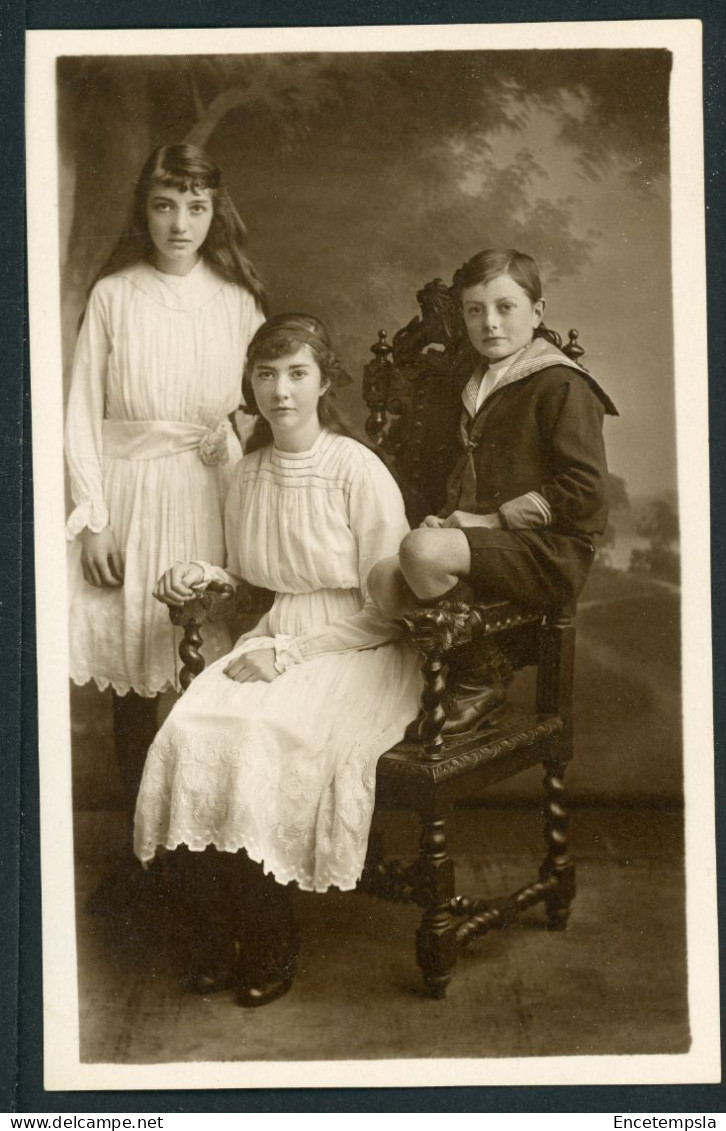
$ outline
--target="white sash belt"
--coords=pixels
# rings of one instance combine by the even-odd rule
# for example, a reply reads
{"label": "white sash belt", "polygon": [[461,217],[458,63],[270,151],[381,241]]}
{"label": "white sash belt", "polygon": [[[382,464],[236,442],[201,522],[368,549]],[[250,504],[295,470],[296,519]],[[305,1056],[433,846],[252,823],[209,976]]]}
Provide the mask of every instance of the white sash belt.
{"label": "white sash belt", "polygon": [[103,420],[103,457],[130,460],[146,460],[166,457],[197,448],[209,437],[218,436],[223,429],[222,436],[230,428],[226,421],[215,429],[189,423],[156,420],[144,421]]}

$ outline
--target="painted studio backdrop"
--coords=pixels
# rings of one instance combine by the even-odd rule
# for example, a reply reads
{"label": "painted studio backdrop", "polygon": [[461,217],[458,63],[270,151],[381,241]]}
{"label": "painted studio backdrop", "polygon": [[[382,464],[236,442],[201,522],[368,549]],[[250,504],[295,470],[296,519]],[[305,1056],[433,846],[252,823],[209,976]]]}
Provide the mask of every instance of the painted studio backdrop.
{"label": "painted studio backdrop", "polygon": [[[61,59],[58,66],[61,260],[66,381],[86,289],[115,242],[127,210],[132,181],[152,147],[184,140],[205,146],[218,163],[250,234],[249,252],[268,285],[272,312],[301,309],[324,317],[356,382],[346,393],[346,411],[361,429],[365,418],[359,382],[379,328],[393,332],[417,314],[416,290],[437,275],[448,282],[459,263],[487,245],[515,246],[534,255],[543,268],[548,324],[563,333],[577,327],[588,368],[613,398],[622,416],[605,424],[613,485],[611,522],[581,604],[578,626],[577,757],[568,777],[574,797],[677,801],[681,792],[678,550],[671,305],[668,116],[670,53],[656,50],[525,51],[229,56],[75,57]],[[115,789],[113,756],[98,739],[108,728],[102,697],[89,686],[74,692],[75,803],[78,808],[111,805]],[[507,787],[534,792],[539,784],[536,773]]]}

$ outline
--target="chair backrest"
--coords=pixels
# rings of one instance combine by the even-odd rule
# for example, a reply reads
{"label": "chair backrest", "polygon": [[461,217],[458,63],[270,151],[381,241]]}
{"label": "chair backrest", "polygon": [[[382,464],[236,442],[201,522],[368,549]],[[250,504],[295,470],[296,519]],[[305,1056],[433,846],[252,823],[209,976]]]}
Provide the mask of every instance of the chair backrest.
{"label": "chair backrest", "polygon": [[[416,527],[427,514],[438,513],[445,501],[447,480],[460,450],[458,434],[461,411],[461,392],[471,374],[476,357],[469,343],[462,317],[448,287],[439,279],[433,279],[416,294],[421,313],[395,334],[390,344],[386,330],[379,331],[377,342],[371,348],[374,358],[364,368],[363,397],[369,408],[366,430],[369,438],[384,454],[402,490],[410,524]],[[571,330],[562,351],[579,364],[584,351],[579,344],[577,331]]]}

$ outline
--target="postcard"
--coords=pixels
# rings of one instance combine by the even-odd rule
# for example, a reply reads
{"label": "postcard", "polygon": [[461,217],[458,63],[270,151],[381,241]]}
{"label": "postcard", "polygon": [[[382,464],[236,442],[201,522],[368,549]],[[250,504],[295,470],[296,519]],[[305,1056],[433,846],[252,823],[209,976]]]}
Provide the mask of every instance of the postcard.
{"label": "postcard", "polygon": [[[701,24],[693,20],[383,27],[28,32],[27,43],[28,225],[40,739],[45,1087],[52,1090],[718,1082],[720,1078],[713,773]],[[482,606],[475,645],[464,645],[472,600]],[[393,609],[412,601],[415,640]],[[435,633],[459,633],[452,652]]]}

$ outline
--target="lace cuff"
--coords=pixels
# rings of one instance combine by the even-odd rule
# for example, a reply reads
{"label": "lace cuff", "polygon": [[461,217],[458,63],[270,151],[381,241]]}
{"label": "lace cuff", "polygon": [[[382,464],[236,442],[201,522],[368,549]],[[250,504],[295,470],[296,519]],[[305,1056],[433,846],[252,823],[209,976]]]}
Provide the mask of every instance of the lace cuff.
{"label": "lace cuff", "polygon": [[109,525],[109,517],[107,507],[102,503],[95,503],[91,500],[86,500],[78,505],[73,511],[66,522],[66,537],[68,541],[73,541],[86,528],[95,533],[99,533]]}
{"label": "lace cuff", "polygon": [[235,585],[234,579],[222,567],[216,566],[202,560],[193,560],[191,564],[199,566],[203,572],[203,576],[201,580],[192,584],[191,588],[199,592],[206,590],[210,582],[214,581],[218,581],[229,584]]}
{"label": "lace cuff", "polygon": [[281,675],[295,665],[303,661],[304,656],[299,646],[293,637],[282,635],[276,635],[274,638],[274,645],[275,657],[274,668]]}

